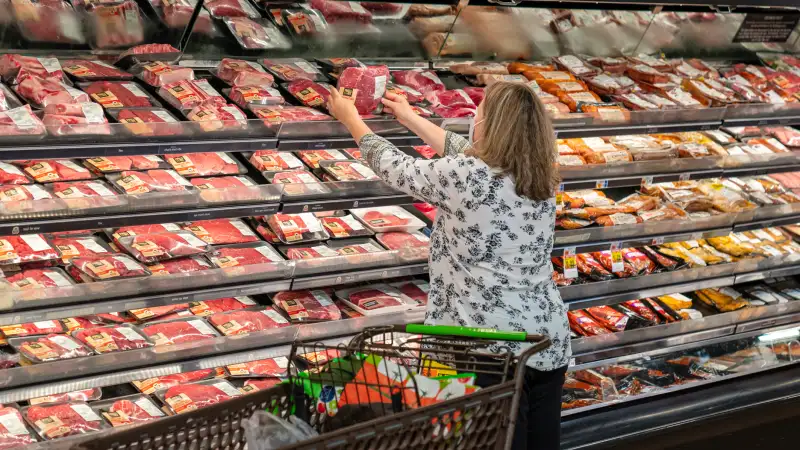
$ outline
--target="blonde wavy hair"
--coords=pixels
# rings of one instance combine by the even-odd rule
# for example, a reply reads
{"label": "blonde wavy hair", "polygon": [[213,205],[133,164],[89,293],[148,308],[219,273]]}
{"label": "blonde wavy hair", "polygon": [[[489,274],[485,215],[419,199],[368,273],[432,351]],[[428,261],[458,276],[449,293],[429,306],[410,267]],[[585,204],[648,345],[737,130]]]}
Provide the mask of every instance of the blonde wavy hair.
{"label": "blonde wavy hair", "polygon": [[482,137],[465,154],[479,158],[491,167],[499,170],[511,177],[515,184],[515,190],[518,195],[536,201],[543,201],[553,197],[560,180],[557,169],[555,136],[550,119],[542,103],[531,88],[522,83],[496,82],[486,89],[486,94],[482,104],[483,110],[483,120],[478,126],[482,127]]}

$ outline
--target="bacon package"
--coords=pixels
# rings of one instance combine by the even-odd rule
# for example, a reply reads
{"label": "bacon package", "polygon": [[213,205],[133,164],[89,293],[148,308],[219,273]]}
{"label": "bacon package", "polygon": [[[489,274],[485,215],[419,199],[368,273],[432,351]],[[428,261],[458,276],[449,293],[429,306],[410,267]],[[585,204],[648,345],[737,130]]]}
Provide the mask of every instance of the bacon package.
{"label": "bacon package", "polygon": [[84,282],[89,282],[149,276],[151,272],[131,257],[121,254],[115,254],[108,256],[80,257],[72,259],[68,271],[75,278]]}
{"label": "bacon package", "polygon": [[35,338],[21,338],[21,343],[10,343],[20,354],[25,361],[33,364],[90,356],[92,352],[75,339],[69,336],[61,334],[50,334],[46,336]]}
{"label": "bacon package", "polygon": [[0,237],[0,264],[16,264],[37,261],[48,261],[58,259],[58,254],[51,244],[47,241],[43,235],[37,234],[26,234],[28,235],[8,236]]}
{"label": "bacon package", "polygon": [[121,238],[119,240],[120,245],[129,253],[141,262],[148,263],[188,256],[202,254],[208,251],[208,244],[189,232],[181,231],[172,233],[144,234]]}
{"label": "bacon package", "polygon": [[26,161],[22,166],[24,172],[40,183],[47,183],[57,181],[75,181],[92,179],[94,176],[90,171],[73,160],[63,159],[57,160],[42,160]]}
{"label": "bacon package", "polygon": [[340,238],[359,237],[372,236],[373,232],[365,228],[365,226],[351,215],[337,216],[324,217],[319,219],[325,229],[329,234],[331,238]]}
{"label": "bacon package", "polygon": [[272,296],[272,300],[276,307],[285,312],[292,322],[335,320],[341,319],[341,313],[338,308],[334,304],[329,292],[322,290],[302,290],[300,291],[288,291],[276,293]]}
{"label": "bacon package", "polygon": [[278,328],[289,326],[290,322],[281,314],[271,307],[268,307],[262,310],[240,310],[220,313],[209,316],[207,320],[221,333],[226,336],[238,335]]}
{"label": "bacon package", "polygon": [[394,287],[387,284],[381,283],[335,291],[337,296],[349,306],[360,313],[366,315],[372,315],[405,310],[417,304],[406,296],[401,291]]}
{"label": "bacon package", "polygon": [[193,315],[204,317],[223,312],[240,310],[253,307],[257,305],[257,303],[247,296],[242,296],[240,297],[233,297],[195,302],[189,303],[189,309]]}
{"label": "bacon package", "polygon": [[212,269],[212,267],[203,256],[192,256],[190,257],[173,259],[150,264],[147,265],[147,269],[151,272],[153,276],[163,276],[181,273],[189,273]]}
{"label": "bacon package", "polygon": [[204,320],[195,318],[196,319],[184,319],[160,322],[141,327],[141,331],[157,346],[178,344],[216,338],[218,335]]}
{"label": "bacon package", "polygon": [[112,173],[130,170],[147,170],[164,168],[168,167],[165,163],[159,156],[151,155],[143,156],[114,156],[89,158],[84,160],[84,164],[92,170],[99,173]]}
{"label": "bacon package", "polygon": [[288,170],[299,169],[304,167],[302,162],[290,152],[284,152],[273,150],[260,150],[253,153],[249,158],[250,163],[258,170],[264,172],[276,172]]}
{"label": "bacon package", "polygon": [[95,236],[77,236],[75,237],[56,237],[52,239],[52,243],[60,255],[62,262],[67,263],[72,259],[78,257],[83,257],[106,256],[112,253],[111,248],[103,241]]}
{"label": "bacon package", "polygon": [[581,336],[594,336],[598,335],[611,334],[611,331],[605,328],[590,316],[581,310],[567,312],[570,327],[573,331]]}
{"label": "bacon package", "polygon": [[251,244],[243,244],[238,246],[224,247],[218,249],[211,253],[209,258],[216,267],[222,268],[261,264],[283,261],[283,258],[269,244],[263,243],[255,243]]}
{"label": "bacon package", "polygon": [[182,124],[171,114],[165,109],[152,108],[150,109],[127,109],[123,108],[112,114],[116,114],[115,119],[124,125],[126,130],[137,136],[173,136],[185,134],[185,130]]}
{"label": "bacon package", "polygon": [[188,181],[172,170],[158,170],[136,171],[124,171],[117,174],[109,175],[107,178],[112,181],[112,185],[123,193],[128,194],[146,194],[151,192],[184,191],[193,186]]}
{"label": "bacon package", "polygon": [[276,214],[268,217],[267,223],[270,227],[278,236],[283,243],[290,244],[308,242],[312,242],[327,239],[330,237],[313,213],[301,213],[299,214]]}
{"label": "bacon package", "polygon": [[107,327],[98,327],[74,332],[72,336],[99,354],[122,351],[146,348],[153,345],[133,327],[125,324]]}

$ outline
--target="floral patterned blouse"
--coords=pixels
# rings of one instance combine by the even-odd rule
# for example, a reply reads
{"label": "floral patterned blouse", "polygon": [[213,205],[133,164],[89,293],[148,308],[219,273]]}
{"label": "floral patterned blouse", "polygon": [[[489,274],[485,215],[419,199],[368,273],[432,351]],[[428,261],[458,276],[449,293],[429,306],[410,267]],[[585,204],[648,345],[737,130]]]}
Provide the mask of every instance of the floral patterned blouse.
{"label": "floral patterned blouse", "polygon": [[[522,331],[549,336],[552,342],[549,348],[532,356],[526,365],[541,370],[553,370],[567,365],[571,354],[567,310],[551,277],[553,269],[550,259],[554,236],[555,200],[533,201],[517,196],[512,178],[494,170],[479,159],[461,154],[469,147],[467,139],[448,131],[445,142],[445,157],[431,160],[418,159],[405,154],[385,139],[373,134],[366,135],[358,142],[363,157],[375,172],[391,186],[437,207],[437,215],[431,236],[430,261],[431,286],[425,324],[456,325]],[[527,344],[506,343],[511,350],[518,352]]]}

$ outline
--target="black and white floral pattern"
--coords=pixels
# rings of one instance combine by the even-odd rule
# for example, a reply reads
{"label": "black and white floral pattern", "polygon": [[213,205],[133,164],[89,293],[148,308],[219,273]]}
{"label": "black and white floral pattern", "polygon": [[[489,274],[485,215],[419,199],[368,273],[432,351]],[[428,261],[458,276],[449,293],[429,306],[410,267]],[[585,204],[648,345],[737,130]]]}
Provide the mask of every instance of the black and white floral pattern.
{"label": "black and white floral pattern", "polygon": [[[470,146],[464,137],[448,132],[445,140],[447,157],[430,160],[417,159],[405,154],[386,140],[374,134],[365,135],[359,143],[364,158],[375,172],[391,186],[436,206],[438,210],[431,237],[430,258],[430,289],[426,324],[437,324],[485,327],[547,335],[552,343],[549,348],[533,356],[527,365],[540,370],[551,370],[567,365],[571,354],[567,310],[551,277],[553,269],[550,260],[554,233],[555,199],[539,202],[518,197],[511,178],[496,171],[477,158],[461,155]],[[525,344],[508,343],[513,351],[521,351]]]}

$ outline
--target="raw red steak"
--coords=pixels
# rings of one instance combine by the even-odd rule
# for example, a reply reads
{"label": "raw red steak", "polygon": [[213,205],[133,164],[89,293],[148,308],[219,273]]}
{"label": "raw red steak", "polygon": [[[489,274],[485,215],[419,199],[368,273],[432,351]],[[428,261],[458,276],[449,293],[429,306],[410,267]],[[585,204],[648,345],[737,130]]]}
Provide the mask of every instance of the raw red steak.
{"label": "raw red steak", "polygon": [[227,267],[251,265],[282,261],[283,260],[267,243],[257,246],[220,248],[213,253],[210,258],[213,263],[218,267],[223,268]]}
{"label": "raw red steak", "polygon": [[381,308],[406,305],[402,299],[400,291],[387,285],[377,285],[373,286],[368,286],[354,291],[349,294],[348,301],[353,304],[367,311]]}
{"label": "raw red steak", "polygon": [[[273,76],[268,74],[256,63],[244,60],[224,58],[217,67],[217,77],[232,85],[264,85],[269,86],[273,84],[274,80]],[[245,75],[254,75],[254,77],[248,79]]]}
{"label": "raw red steak", "polygon": [[268,105],[263,107],[251,108],[257,117],[261,118],[268,127],[277,126],[285,122],[323,121],[334,120],[331,116],[316,110],[312,108],[295,106]]}
{"label": "raw red steak", "polygon": [[248,297],[236,297],[234,298],[224,298],[197,302],[193,302],[189,305],[191,313],[197,316],[209,316],[218,313],[239,310],[258,305]]}
{"label": "raw red steak", "polygon": [[92,236],[84,236],[82,237],[58,237],[52,239],[52,243],[58,251],[63,262],[66,263],[72,259],[78,257],[89,257],[109,255],[112,251],[106,244],[97,238]]}
{"label": "raw red steak", "polygon": [[402,293],[413,300],[419,305],[423,306],[427,304],[428,294],[430,288],[427,282],[420,280],[410,280],[412,281],[398,283],[394,284]]}
{"label": "raw red steak", "polygon": [[64,75],[59,61],[55,58],[41,58],[24,56],[16,54],[5,54],[0,57],[0,75],[3,79],[11,84],[14,84],[14,80],[19,81],[23,75],[32,75],[41,78],[48,78],[58,82],[63,80]]}
{"label": "raw red steak", "polygon": [[119,426],[142,423],[157,419],[166,415],[148,398],[143,396],[138,399],[131,400],[127,399],[118,400],[112,404],[108,411],[102,414],[114,427]]}
{"label": "raw red steak", "polygon": [[156,169],[162,166],[164,162],[160,157],[153,155],[145,156],[118,156],[98,157],[86,159],[84,163],[97,172],[108,173],[118,172],[130,170],[147,170]]}
{"label": "raw red steak", "polygon": [[89,356],[93,353],[79,342],[70,336],[58,334],[51,334],[40,338],[22,343],[18,349],[19,353],[28,360],[35,363],[76,358],[81,357]]}
{"label": "raw red steak", "polygon": [[135,236],[120,239],[121,245],[133,256],[140,261],[148,263],[205,253],[208,249],[207,244],[190,233],[186,232],[177,232],[174,233],[140,234]]}
{"label": "raw red steak", "polygon": [[363,210],[356,210],[350,211],[356,216],[376,232],[385,231],[390,231],[394,228],[399,227],[416,227],[420,228],[424,226],[424,222],[416,218],[403,208],[396,206],[391,206],[387,207],[380,207]]}
{"label": "raw red steak", "polygon": [[378,112],[381,98],[383,97],[386,91],[386,85],[390,75],[387,66],[369,66],[365,68],[351,67],[346,68],[339,77],[337,87],[342,96],[355,102],[356,108],[360,114],[370,114]]}
{"label": "raw red steak", "polygon": [[76,402],[82,402],[98,400],[102,397],[102,390],[98,387],[89,389],[51,395],[41,397],[33,398],[28,401],[30,405],[51,404],[55,404],[73,401]]}
{"label": "raw red steak", "polygon": [[304,150],[297,153],[300,159],[313,169],[319,169],[321,161],[325,161],[346,160],[350,158],[338,150]]}
{"label": "raw red steak", "polygon": [[119,254],[109,256],[85,257],[81,257],[73,259],[70,268],[77,272],[69,271],[73,276],[86,282],[137,277],[150,275],[149,271],[135,260],[126,255]]}
{"label": "raw red steak", "polygon": [[4,162],[0,162],[0,185],[25,185],[33,183],[31,179],[29,178],[15,166]]}
{"label": "raw red steak", "polygon": [[398,84],[390,83],[387,86],[387,92],[405,97],[409,103],[413,104],[421,102],[425,100],[424,95],[420,92],[407,86],[402,85]]}
{"label": "raw red steak", "polygon": [[98,327],[79,331],[74,334],[74,337],[98,353],[106,353],[146,348],[152,345],[142,336],[132,328],[123,325],[108,327]]}
{"label": "raw red steak", "polygon": [[416,69],[417,70],[399,71],[393,71],[391,74],[397,83],[411,88],[424,94],[434,91],[442,91],[446,89],[445,85],[433,71],[428,70]]}
{"label": "raw red steak", "polygon": [[88,85],[83,90],[89,94],[91,98],[105,108],[140,107],[149,107],[154,106],[145,92],[135,84],[131,82],[121,82],[99,81]]}
{"label": "raw red steak", "polygon": [[15,91],[21,96],[33,104],[39,107],[45,107],[50,104],[61,103],[77,103],[90,101],[88,95],[78,90],[67,86],[61,82],[50,79],[45,79],[30,75],[25,75],[19,80],[19,84],[14,87]]}
{"label": "raw red steak", "polygon": [[35,261],[45,261],[57,259],[58,255],[55,250],[42,235],[31,234],[31,235],[10,236],[0,237],[0,264],[16,264]]}
{"label": "raw red steak", "polygon": [[119,174],[119,178],[114,181],[115,185],[122,189],[123,192],[129,194],[142,194],[152,192],[179,191],[188,189],[186,187],[192,185],[173,170],[162,170],[158,169],[141,172],[133,171],[124,171]]}
{"label": "raw red steak", "polygon": [[123,227],[118,229],[113,233],[112,237],[115,243],[119,246],[119,239],[128,236],[134,236],[140,234],[170,233],[182,230],[179,225],[172,223],[165,223],[163,224],[135,225],[136,226]]}
{"label": "raw red steak", "polygon": [[226,104],[225,99],[205,80],[181,80],[160,86],[159,95],[165,100],[177,108],[182,109],[190,109],[205,103]]}
{"label": "raw red steak", "polygon": [[365,236],[371,236],[373,233],[365,228],[363,224],[350,215],[319,218],[321,222],[327,232],[334,238],[343,238]]}
{"label": "raw red steak", "polygon": [[[118,195],[111,187],[104,182],[99,180],[97,181],[54,182],[50,185],[56,197],[63,198],[105,197]],[[99,204],[92,204],[98,207]]]}
{"label": "raw red steak", "polygon": [[238,391],[226,381],[221,380],[212,384],[192,384],[175,386],[167,390],[164,394],[165,402],[171,407],[174,412],[178,414],[213,405],[223,401],[228,400],[238,395]]}
{"label": "raw red steak", "polygon": [[145,321],[157,319],[175,312],[188,309],[189,305],[188,303],[184,303],[180,304],[159,306],[137,309],[128,311],[133,317],[140,321]]}
{"label": "raw red steak", "polygon": [[279,378],[275,378],[271,377],[270,378],[254,379],[250,379],[246,380],[243,386],[240,391],[244,393],[249,393],[268,389],[277,385],[283,381]]}
{"label": "raw red steak", "polygon": [[230,104],[221,104],[213,103],[204,103],[194,108],[187,114],[187,118],[192,121],[198,123],[201,130],[207,132],[247,129],[248,123],[246,116],[237,106]]}
{"label": "raw red steak", "polygon": [[294,247],[287,249],[286,253],[288,258],[292,260],[304,260],[338,256],[337,252],[324,245],[318,245],[310,247]]}
{"label": "raw red steak", "polygon": [[180,51],[169,44],[158,43],[154,44],[145,44],[132,47],[123,52],[119,57],[123,58],[130,55],[146,55],[159,54],[180,53]]}
{"label": "raw red steak", "polygon": [[183,343],[215,338],[218,335],[205,322],[199,319],[191,320],[179,320],[168,322],[157,323],[143,327],[142,330],[151,340],[156,346],[163,345],[179,344]]}
{"label": "raw red steak", "polygon": [[325,80],[325,76],[316,67],[304,60],[299,58],[287,58],[285,59],[263,59],[262,64],[280,79],[284,81],[293,81],[299,79],[306,79],[316,81],[321,81]]}
{"label": "raw red steak", "polygon": [[[186,28],[195,9],[195,4],[187,2],[184,4],[163,4],[162,9],[164,22],[171,30],[179,29],[182,31]],[[210,14],[202,9],[194,25],[193,32],[204,34],[214,34],[216,31]],[[161,45],[159,44],[147,44],[150,45]]]}
{"label": "raw red steak", "polygon": [[216,219],[189,223],[184,228],[205,242],[212,245],[221,245],[234,244],[258,241],[259,240],[255,233],[240,219]]}
{"label": "raw red steak", "polygon": [[23,447],[27,445],[36,443],[36,440],[27,430],[21,414],[16,408],[0,406],[0,417],[3,421],[0,421],[0,449],[4,450]]}
{"label": "raw red steak", "polygon": [[428,257],[429,251],[429,237],[418,231],[413,233],[399,232],[380,233],[375,237],[383,246],[391,250],[398,250],[401,257],[407,259],[424,259]]}
{"label": "raw red steak", "polygon": [[98,431],[102,428],[102,420],[86,403],[77,402],[48,406],[31,406],[26,410],[26,419],[35,426],[40,434],[47,439],[52,439]]}
{"label": "raw red steak", "polygon": [[199,381],[216,376],[216,369],[202,369],[200,370],[162,376],[133,382],[134,386],[141,392],[148,395],[153,393],[158,390],[166,389],[183,384]]}
{"label": "raw red steak", "polygon": [[169,65],[165,63],[156,61],[144,65],[141,75],[145,82],[152,86],[157,87],[177,82],[183,80],[194,80],[194,71],[190,68]]}
{"label": "raw red steak", "polygon": [[267,222],[273,230],[284,243],[295,243],[303,241],[320,240],[327,238],[327,233],[323,230],[319,221],[312,213],[302,213],[298,214],[276,214],[268,217]]}
{"label": "raw red steak", "polygon": [[101,61],[93,60],[85,60],[75,59],[73,60],[66,60],[62,61],[63,71],[80,80],[103,79],[124,79],[126,80],[133,79],[133,75]]}
{"label": "raw red steak", "polygon": [[95,316],[85,316],[81,317],[75,317],[62,319],[62,321],[67,328],[67,331],[70,333],[74,331],[96,327],[104,324],[103,320]]}
{"label": "raw red steak", "polygon": [[87,180],[94,177],[89,170],[71,160],[63,159],[59,160],[40,160],[28,161],[23,166],[24,171],[38,182],[43,183],[58,181],[70,181]]}
{"label": "raw red steak", "polygon": [[5,279],[11,284],[12,288],[21,290],[32,289],[42,289],[69,286],[74,284],[61,270],[51,269],[28,269],[9,276]]}
{"label": "raw red steak", "polygon": [[326,107],[330,96],[330,91],[332,88],[328,83],[318,83],[310,80],[300,79],[291,82],[286,85],[286,89],[305,106],[310,107]]}
{"label": "raw red steak", "polygon": [[427,146],[413,146],[414,150],[421,154],[424,158],[429,159],[433,158],[437,153],[436,152],[432,147],[425,145]]}
{"label": "raw red steak", "polygon": [[242,176],[222,176],[224,177],[201,178],[192,178],[189,180],[191,184],[199,189],[230,189],[247,187],[251,187],[256,185],[250,178]]}
{"label": "raw red steak", "polygon": [[257,311],[242,310],[230,312],[219,313],[209,317],[208,321],[218,329],[223,334],[227,336],[245,334],[253,332],[284,327],[291,325],[285,318],[273,308],[269,307],[263,310]]}
{"label": "raw red steak", "polygon": [[290,291],[280,292],[274,295],[273,302],[278,307],[285,311],[292,321],[323,320],[337,320],[341,319],[341,313],[334,303],[328,292],[321,290],[302,290],[300,291]]}
{"label": "raw red steak", "polygon": [[254,167],[260,171],[272,172],[279,171],[302,168],[303,164],[291,152],[281,152],[274,150],[260,150],[255,152],[250,156],[249,161]]}
{"label": "raw red steak", "polygon": [[93,6],[88,12],[91,18],[95,41],[95,45],[100,48],[129,47],[144,41],[144,24],[138,4],[132,0],[127,0],[121,3],[97,6]]}
{"label": "raw red steak", "polygon": [[111,129],[101,107],[94,103],[88,102],[84,103],[56,104],[48,104],[45,108],[45,113],[42,120],[50,134],[58,136],[63,135],[98,134],[111,134]]}
{"label": "raw red steak", "polygon": [[179,258],[152,264],[146,266],[153,276],[163,276],[182,273],[188,273],[206,270],[208,270],[212,268],[203,256],[193,256],[186,258]]}
{"label": "raw red steak", "polygon": [[469,95],[463,89],[457,89],[453,90],[435,91],[426,94],[426,99],[435,107],[443,106],[451,108],[457,108],[461,107],[470,108],[476,108],[476,106]]}
{"label": "raw red steak", "polygon": [[23,337],[39,335],[65,333],[64,328],[60,322],[53,320],[48,320],[46,321],[33,322],[4,326],[0,326],[0,332],[5,337]]}
{"label": "raw red steak", "polygon": [[225,152],[208,152],[206,153],[176,154],[166,157],[167,162],[171,165],[176,172],[185,177],[230,175],[235,175],[240,173],[241,169],[235,160]]}
{"label": "raw red steak", "polygon": [[339,22],[349,22],[372,23],[372,14],[356,2],[349,2],[329,0],[312,0],[311,5],[314,9],[319,10],[328,22],[332,23]]}
{"label": "raw red steak", "polygon": [[117,121],[123,124],[129,132],[139,136],[165,136],[180,135],[184,133],[184,127],[172,115],[165,110],[157,109],[142,110],[124,109],[120,109],[117,117]]}
{"label": "raw red steak", "polygon": [[272,87],[260,85],[239,85],[232,88],[229,95],[232,101],[242,108],[247,108],[251,105],[283,105],[285,101],[280,92]]}
{"label": "raw red steak", "polygon": [[239,364],[228,365],[227,368],[231,376],[269,377],[285,377],[287,374],[289,360],[285,357],[272,358],[247,362]]}
{"label": "raw red steak", "polygon": [[0,112],[0,135],[5,136],[28,135],[35,135],[44,134],[46,130],[45,126],[37,116],[32,113],[30,105],[25,105],[6,111]]}
{"label": "raw red steak", "polygon": [[485,92],[483,87],[466,87],[462,90],[467,93],[474,104],[479,106],[485,97]]}
{"label": "raw red steak", "polygon": [[375,180],[380,179],[372,169],[361,163],[350,161],[337,161],[337,162],[330,164],[324,166],[325,171],[329,173],[338,181],[352,181]]}
{"label": "raw red steak", "polygon": [[256,18],[261,17],[256,10],[246,2],[248,0],[210,0],[203,6],[215,17],[245,17]]}
{"label": "raw red steak", "polygon": [[31,207],[30,209],[36,209],[35,203],[18,203],[27,200],[51,199],[52,195],[46,191],[39,185],[12,185],[6,186],[0,185],[0,202],[6,203],[3,208],[10,212],[17,210],[21,212]]}

